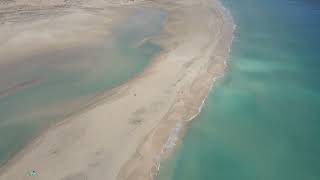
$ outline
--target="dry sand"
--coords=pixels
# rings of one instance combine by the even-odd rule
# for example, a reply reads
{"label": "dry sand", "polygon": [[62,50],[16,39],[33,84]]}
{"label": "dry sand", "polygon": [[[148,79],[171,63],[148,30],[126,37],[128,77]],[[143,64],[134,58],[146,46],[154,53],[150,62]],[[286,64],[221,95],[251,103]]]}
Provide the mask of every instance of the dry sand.
{"label": "dry sand", "polygon": [[[190,120],[199,113],[199,109],[211,88],[215,78],[222,76],[232,39],[233,27],[231,18],[227,16],[216,0],[154,0],[145,2],[143,6],[148,7],[162,8],[168,12],[168,20],[166,26],[168,36],[158,39],[157,42],[165,47],[166,51],[160,56],[138,77],[116,89],[102,100],[95,107],[75,116],[52,128],[40,137],[2,169],[0,175],[0,180],[29,180],[33,179],[50,180],[100,180],[125,179],[136,180],[151,179],[155,176],[161,156],[172,145],[168,141],[174,139],[171,135],[176,135],[177,125]],[[93,20],[105,13],[113,13],[112,17],[120,16],[133,6],[142,6],[140,3],[130,3],[129,7],[120,4],[116,5],[118,10],[111,9],[96,16],[91,14],[93,17],[85,23],[81,17],[81,22],[73,23],[77,27],[84,27]],[[54,15],[55,19],[65,16],[74,16],[70,19],[77,19],[76,15],[68,13],[60,16]],[[31,177],[26,174],[32,170],[36,170],[37,176]],[[15,44],[8,44],[8,50],[17,45]],[[69,11],[81,11],[82,15],[84,9],[66,10]],[[66,23],[66,29],[75,27]],[[98,21],[95,27],[100,27],[102,22]],[[77,40],[63,43],[79,43]],[[56,42],[52,47],[62,46]],[[61,23],[69,21],[62,18]],[[102,34],[92,33],[97,37]],[[49,29],[44,29],[43,32],[50,31]],[[40,21],[46,21],[46,17]],[[109,9],[105,5],[105,10]],[[92,8],[94,3],[90,4]]]}

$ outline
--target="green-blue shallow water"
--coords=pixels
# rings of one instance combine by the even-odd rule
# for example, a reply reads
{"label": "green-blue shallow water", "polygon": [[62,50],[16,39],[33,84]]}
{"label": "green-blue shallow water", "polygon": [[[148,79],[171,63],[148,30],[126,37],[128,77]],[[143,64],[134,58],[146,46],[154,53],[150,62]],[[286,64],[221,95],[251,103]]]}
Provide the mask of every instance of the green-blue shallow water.
{"label": "green-blue shallow water", "polygon": [[103,44],[98,44],[94,47],[87,47],[67,48],[58,51],[26,57],[14,64],[4,65],[0,66],[0,164],[4,162],[18,151],[28,142],[51,124],[63,119],[67,115],[81,108],[95,97],[105,91],[123,83],[142,71],[157,54],[161,52],[161,47],[148,41],[143,41],[148,38],[162,34],[166,13],[155,9],[137,9],[130,17],[115,27],[112,32],[103,42]]}
{"label": "green-blue shallow water", "polygon": [[159,179],[166,180],[320,180],[320,174],[320,57],[320,2],[315,0],[222,0],[223,5],[228,8],[233,16],[237,26],[229,67],[224,78],[219,81],[208,98],[207,103],[199,117],[193,121],[181,145],[171,159],[163,162],[160,171]]}

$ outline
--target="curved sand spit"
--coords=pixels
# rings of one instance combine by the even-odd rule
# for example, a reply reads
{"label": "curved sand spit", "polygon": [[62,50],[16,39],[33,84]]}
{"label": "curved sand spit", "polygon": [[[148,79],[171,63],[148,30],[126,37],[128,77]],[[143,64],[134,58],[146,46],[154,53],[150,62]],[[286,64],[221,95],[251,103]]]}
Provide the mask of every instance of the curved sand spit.
{"label": "curved sand spit", "polygon": [[[2,169],[0,175],[0,180],[27,180],[31,179],[52,180],[99,180],[126,179],[135,180],[152,179],[157,171],[159,160],[159,155],[165,153],[164,145],[169,146],[168,139],[172,139],[172,129],[176,132],[176,125],[189,120],[197,114],[213,83],[213,79],[223,75],[225,65],[232,39],[233,27],[231,18],[227,16],[216,0],[168,0],[138,1],[134,3],[122,4],[115,1],[97,1],[89,2],[88,7],[104,7],[103,12],[113,17],[122,15],[134,7],[142,6],[146,8],[161,8],[168,12],[168,18],[166,26],[167,36],[158,39],[156,42],[164,46],[165,52],[160,56],[138,77],[120,87],[115,89],[103,98],[98,105],[50,129],[21,152]],[[111,24],[112,20],[90,21],[97,18],[93,15],[86,14],[88,22],[76,21],[85,27],[89,24],[98,26],[99,23]],[[71,15],[67,13],[79,13],[84,10],[66,10],[62,16],[66,16],[61,23],[77,19],[78,15]],[[77,39],[71,36],[62,43],[79,43]],[[47,6],[61,8],[60,3],[71,2],[73,1],[58,1],[55,5],[50,4]],[[37,176],[28,176],[27,173],[32,170],[36,170]],[[49,47],[59,47],[62,45],[54,41]],[[72,4],[65,8],[76,9]],[[94,36],[104,34],[96,31]],[[8,44],[8,49],[16,44]],[[53,17],[58,21],[60,17]],[[42,25],[40,21],[36,26]]]}

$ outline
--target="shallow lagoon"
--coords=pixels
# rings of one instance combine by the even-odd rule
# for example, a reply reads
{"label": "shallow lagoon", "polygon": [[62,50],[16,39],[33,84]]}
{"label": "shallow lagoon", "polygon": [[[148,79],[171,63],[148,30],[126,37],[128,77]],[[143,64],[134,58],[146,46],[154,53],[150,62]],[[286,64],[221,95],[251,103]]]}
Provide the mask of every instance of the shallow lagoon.
{"label": "shallow lagoon", "polygon": [[4,65],[0,67],[0,101],[0,164],[4,162],[22,148],[29,141],[50,125],[61,120],[71,113],[76,112],[98,95],[127,81],[143,71],[153,58],[161,52],[161,47],[149,41],[144,41],[145,39],[160,35],[162,32],[166,16],[164,12],[154,9],[137,9],[130,17],[113,29],[112,34],[105,39],[104,44],[98,44],[94,47],[72,47],[57,51],[48,53],[35,55],[31,57],[27,57],[15,64]]}

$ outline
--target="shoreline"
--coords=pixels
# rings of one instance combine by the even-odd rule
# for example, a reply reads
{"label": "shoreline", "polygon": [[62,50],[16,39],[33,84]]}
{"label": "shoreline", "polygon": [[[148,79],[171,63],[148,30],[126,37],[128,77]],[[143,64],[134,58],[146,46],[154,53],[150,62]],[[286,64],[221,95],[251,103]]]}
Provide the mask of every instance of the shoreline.
{"label": "shoreline", "polygon": [[[214,0],[221,14],[221,17],[229,27],[229,31],[231,29],[232,33],[231,34],[231,39],[229,43],[228,51],[227,56],[223,62],[224,69],[221,75],[212,77],[212,82],[208,84],[209,88],[208,93],[205,93],[205,96],[202,101],[198,109],[197,113],[193,115],[193,116],[186,120],[179,120],[175,125],[168,127],[171,132],[166,134],[167,136],[166,141],[162,142],[163,146],[160,148],[160,152],[154,157],[156,160],[153,164],[151,169],[148,173],[150,174],[149,178],[141,178],[144,179],[155,179],[158,175],[162,161],[168,159],[174,152],[181,142],[188,128],[190,123],[201,113],[202,109],[205,105],[207,99],[210,93],[213,89],[215,84],[219,79],[223,78],[225,72],[227,68],[228,61],[231,50],[232,43],[234,39],[234,32],[237,26],[236,25],[229,10],[225,8],[219,0]],[[121,171],[123,174],[119,174],[117,179],[140,179],[135,177],[130,176],[126,178],[122,177],[128,172],[122,172],[126,170],[127,166],[132,166],[129,160],[127,163]],[[137,151],[142,151],[143,147],[143,144],[147,144],[148,140],[144,141]],[[148,135],[147,139],[153,135]],[[153,129],[150,134],[155,130]]]}
{"label": "shoreline", "polygon": [[[138,108],[132,108],[130,115],[121,118],[129,120],[132,116],[132,115],[139,111],[147,115],[142,115],[150,118],[158,114],[160,119],[155,120],[151,123],[147,123],[147,125],[140,125],[136,127],[132,127],[132,125],[127,125],[127,120],[125,124],[121,123],[118,127],[123,126],[127,126],[123,131],[124,134],[130,133],[129,134],[133,133],[135,137],[133,147],[129,146],[130,148],[130,154],[128,151],[120,153],[118,154],[123,154],[117,156],[121,156],[125,154],[126,158],[118,158],[121,162],[116,163],[118,167],[118,173],[115,167],[114,172],[110,172],[110,178],[115,179],[148,179],[150,173],[152,174],[154,170],[152,163],[153,163],[153,155],[160,150],[155,147],[152,147],[146,150],[146,146],[151,142],[153,145],[153,140],[154,134],[159,134],[163,127],[164,126],[166,130],[170,130],[176,126],[171,126],[177,121],[176,119],[171,121],[167,124],[162,124],[167,122],[170,115],[176,110],[171,108],[176,108],[176,104],[182,100],[176,100],[179,95],[181,89],[185,89],[182,87],[187,83],[191,88],[195,85],[193,84],[198,78],[205,81],[207,81],[199,86],[206,88],[198,98],[202,102],[200,106],[198,106],[198,112],[192,116],[192,119],[199,114],[207,96],[213,86],[212,79],[216,78],[217,74],[220,76],[223,74],[225,66],[225,61],[222,60],[218,66],[219,66],[217,70],[216,64],[210,64],[213,62],[208,61],[210,68],[205,71],[212,71],[212,73],[206,74],[200,74],[200,78],[197,76],[198,74],[194,75],[195,77],[190,78],[186,80],[183,79],[183,77],[179,77],[175,83],[183,85],[176,85],[179,87],[170,88],[172,81],[168,83],[163,83],[166,87],[160,92],[150,93],[150,97],[160,96],[170,96],[166,98],[171,100],[169,103],[163,103],[166,105],[158,105],[161,107],[153,107],[157,111],[161,111],[161,113],[157,112],[151,113],[153,115],[149,115],[143,111],[149,111],[149,109],[145,110],[142,110]],[[39,152],[46,154],[47,151],[51,150],[44,147],[47,147],[47,145],[52,146],[51,142],[44,142],[44,139],[48,140],[52,139],[54,143],[53,144],[59,143],[63,137],[57,138],[59,132],[68,132],[68,130],[80,129],[86,129],[85,125],[92,126],[82,119],[90,119],[95,118],[99,119],[103,115],[108,115],[108,113],[100,110],[100,111],[95,109],[109,109],[103,106],[112,106],[113,102],[115,105],[119,101],[130,102],[135,106],[145,106],[144,102],[143,104],[138,103],[132,95],[133,93],[135,94],[137,90],[134,89],[139,89],[139,92],[144,92],[149,90],[144,88],[149,86],[152,90],[150,82],[146,83],[142,83],[150,76],[155,74],[162,69],[156,66],[163,66],[163,62],[163,61],[171,58],[168,57],[171,51],[176,50],[179,45],[176,45],[175,42],[179,42],[183,44],[182,39],[184,39],[182,34],[182,38],[167,44],[166,43],[171,40],[173,36],[170,32],[170,28],[167,22],[165,31],[168,31],[170,37],[167,37],[164,47],[165,51],[155,58],[142,73],[130,80],[124,84],[117,87],[113,90],[106,92],[106,96],[104,92],[103,98],[93,103],[93,106],[85,109],[81,112],[76,115],[69,118],[55,125],[42,135],[35,139],[38,139],[22,151],[27,151],[25,152],[21,152],[21,157],[17,157],[16,156],[17,160],[11,160],[14,162],[8,164],[6,168],[1,167],[0,178],[1,180],[6,170],[10,171],[12,165],[13,166],[18,167],[18,163],[22,160],[22,161],[29,162],[27,158],[25,161],[27,155],[34,157],[34,155],[32,155],[32,151],[37,148],[38,149],[42,149],[38,147],[40,146],[45,149],[40,150]],[[93,174],[89,175],[81,171],[81,174],[76,172],[80,170],[66,170],[63,178],[68,179],[72,179],[78,177],[79,179],[86,178],[101,179],[104,173],[102,170],[101,174]],[[149,151],[143,153],[143,161],[137,164],[135,162],[136,152],[140,151]],[[157,4],[156,7],[159,6],[158,8],[162,8],[166,9],[167,8],[169,16],[171,16],[170,11],[170,7],[165,7],[167,2],[161,2],[153,1]],[[50,165],[50,161],[53,159],[43,159],[37,163],[47,162],[46,166],[56,167],[56,165]],[[193,106],[197,106],[196,104],[191,106],[191,110],[190,108],[189,111],[185,111],[186,114],[181,117],[184,117],[190,116],[194,110],[193,111]],[[221,57],[215,57],[221,59],[227,59],[225,50],[225,46],[221,51]],[[81,134],[86,132],[81,131],[81,133],[77,132],[76,135],[81,136],[84,142],[83,138],[89,138],[93,137],[100,138],[96,136],[90,136],[90,135],[82,137]],[[203,69],[203,65],[209,65],[205,63],[198,63],[195,67],[199,70]],[[170,60],[164,65],[168,68],[172,65],[176,64]],[[177,91],[169,95],[166,95],[167,87],[173,91]],[[165,132],[160,134],[162,134],[162,140],[171,135]],[[179,76],[180,71],[177,75],[176,70],[172,67],[172,71],[175,76]],[[118,108],[125,104],[120,102],[121,105],[116,108],[120,113],[123,109]],[[59,150],[63,151],[63,145],[56,145]],[[115,142],[113,142],[121,148],[119,149],[116,148],[116,151],[122,149],[124,145],[119,145]],[[98,126],[100,126],[102,121],[98,121],[94,123]],[[180,63],[178,67],[182,72],[184,70]],[[162,141],[158,141],[156,147],[161,146]],[[228,25],[223,24],[220,26],[230,26],[231,22],[227,22]],[[150,171],[146,177],[145,175],[146,171],[145,168]],[[101,160],[97,160],[99,161],[95,163],[106,163]],[[208,75],[214,78],[208,77],[211,79],[211,83],[207,78]],[[55,177],[47,176],[42,177],[51,177],[48,179],[55,179]],[[227,42],[226,46],[230,46],[231,42]],[[81,124],[80,128],[73,124]],[[139,130],[139,129],[144,132],[141,133],[135,132]],[[80,162],[87,164],[85,159]],[[167,77],[165,80],[169,81],[171,77]],[[98,155],[105,154],[104,152],[99,152]],[[96,130],[100,128],[95,127],[91,130]],[[16,177],[12,174],[7,177]],[[221,13],[220,15],[225,16],[225,14],[218,12],[218,14]],[[159,44],[164,44],[161,39]],[[223,9],[215,9],[220,12]],[[56,158],[57,154],[50,158]],[[207,53],[211,56],[212,51]],[[82,167],[74,169],[83,169],[83,165]],[[162,77],[155,77],[156,80]],[[181,83],[182,80],[187,82],[185,83]],[[128,136],[129,141],[133,140]],[[204,0],[204,4],[209,2]],[[122,100],[125,96],[127,100]],[[160,98],[155,98],[156,102]],[[52,135],[53,131],[58,131]],[[80,137],[80,140],[76,138],[77,141],[81,141]],[[92,155],[87,152],[83,153]],[[118,153],[113,152],[111,155]],[[227,17],[219,17],[222,19]],[[102,144],[100,142],[94,144]],[[61,143],[66,145],[69,143]],[[31,152],[28,152],[27,148],[31,148],[28,150]],[[87,161],[92,158],[87,158]],[[161,108],[164,110],[157,110]],[[119,134],[115,132],[114,135]],[[82,147],[80,146],[76,145],[76,147]],[[150,6],[154,7],[151,3]],[[195,69],[194,72],[198,73]],[[114,111],[110,110],[109,113]],[[64,138],[68,137],[67,134]],[[189,63],[188,59],[186,63]],[[185,66],[185,63],[181,64]],[[222,67],[224,69],[218,69]],[[187,81],[193,81],[191,83]],[[205,87],[209,85],[211,87]],[[179,112],[182,109],[178,109]],[[101,112],[105,112],[102,115]],[[70,126],[67,128],[64,126]],[[182,127],[183,130],[186,127]],[[65,157],[62,154],[61,157]],[[99,165],[95,165],[96,168]],[[109,167],[104,165],[103,167]],[[217,8],[222,8],[220,7],[214,7]],[[121,136],[126,136],[122,134]],[[113,140],[112,142],[118,140]],[[225,19],[221,21],[225,21]],[[168,66],[168,62],[169,62],[169,66]],[[109,95],[111,92],[111,96]],[[181,97],[182,99],[185,97]],[[183,112],[180,114],[184,114]],[[85,142],[89,142],[88,140]],[[50,174],[50,172],[46,172]],[[146,127],[139,127],[144,126]],[[194,41],[197,42],[197,40]],[[85,118],[82,117],[85,116]],[[129,117],[129,119],[126,118]],[[28,177],[25,178],[28,179]],[[144,100],[147,101],[149,100]],[[155,110],[150,110],[153,111]],[[82,122],[77,122],[80,121]],[[109,126],[104,126],[107,127]],[[99,145],[102,146],[104,145]],[[73,149],[75,148],[70,148]]]}
{"label": "shoreline", "polygon": [[[176,146],[180,146],[177,144],[180,144],[183,139],[186,132],[189,127],[189,125],[194,119],[198,117],[205,105],[208,97],[212,92],[215,85],[217,81],[224,77],[223,73],[221,76],[213,77],[211,85],[209,89],[209,92],[203,100],[200,106],[199,105],[198,113],[191,117],[187,120],[177,122],[176,126],[173,127],[170,134],[159,155],[159,161],[155,165],[157,169],[157,172],[159,172],[161,164],[161,161],[166,160],[173,154],[176,149]],[[233,32],[231,43],[232,45],[234,38],[234,30],[235,32],[237,26],[235,24],[231,14],[228,9],[225,8],[220,1],[220,0],[217,1],[221,9],[225,14],[224,15],[227,20],[225,21],[229,21],[229,23],[233,24],[232,30]],[[228,67],[228,57],[224,62],[224,68],[225,66],[224,74]],[[231,45],[228,50],[229,56],[231,52]],[[158,175],[157,173],[156,176]]]}

